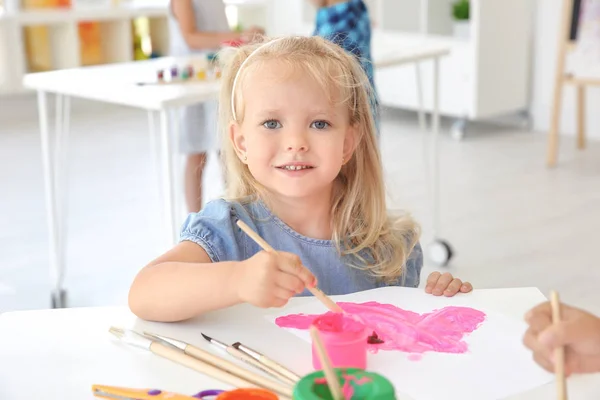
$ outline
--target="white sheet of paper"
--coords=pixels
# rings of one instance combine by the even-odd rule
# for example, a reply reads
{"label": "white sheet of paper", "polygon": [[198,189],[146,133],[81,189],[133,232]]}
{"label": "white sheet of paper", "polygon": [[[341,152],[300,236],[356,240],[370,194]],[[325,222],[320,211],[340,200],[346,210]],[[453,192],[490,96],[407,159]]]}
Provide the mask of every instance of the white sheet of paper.
{"label": "white sheet of paper", "polygon": [[[421,360],[409,361],[409,354],[397,351],[382,351],[368,355],[368,369],[381,374],[391,380],[398,392],[404,392],[416,400],[476,400],[503,399],[553,381],[553,375],[546,372],[534,363],[530,352],[522,345],[522,338],[527,326],[522,319],[527,310],[546,299],[536,288],[475,290],[469,294],[456,296],[452,298],[436,297],[425,293],[423,289],[395,288],[378,289],[342,296],[332,296],[335,301],[362,303],[368,301],[391,304],[406,310],[423,313],[448,306],[463,306],[480,310],[486,314],[486,320],[478,329],[464,338],[470,347],[466,354],[424,353]],[[286,308],[284,313],[266,316],[273,324],[278,316],[293,314],[321,314],[327,311],[317,299],[307,305]],[[310,343],[310,336],[308,331],[282,328],[300,337]]]}

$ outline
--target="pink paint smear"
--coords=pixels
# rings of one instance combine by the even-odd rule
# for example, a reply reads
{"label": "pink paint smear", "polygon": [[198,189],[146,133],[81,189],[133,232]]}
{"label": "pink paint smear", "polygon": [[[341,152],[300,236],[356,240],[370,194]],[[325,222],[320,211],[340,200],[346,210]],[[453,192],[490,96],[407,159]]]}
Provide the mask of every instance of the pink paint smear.
{"label": "pink paint smear", "polygon": [[[343,373],[345,374],[342,375],[344,379],[344,383],[342,387],[342,394],[345,400],[350,400],[354,394],[354,388],[350,383],[353,379],[356,385],[361,385],[373,381],[368,377],[363,377],[359,379],[356,376]],[[327,385],[326,378],[316,378],[314,383],[320,385]]]}
{"label": "pink paint smear", "polygon": [[[366,325],[370,331],[374,331],[384,343],[369,344],[369,351],[374,352],[381,350],[397,350],[410,353],[421,354],[427,352],[455,353],[460,354],[468,351],[468,344],[462,340],[468,334],[476,330],[485,319],[485,314],[481,311],[466,307],[460,307],[450,306],[424,314],[420,314],[402,309],[390,304],[381,304],[377,302],[353,303],[341,302],[337,304],[346,312],[358,316]],[[314,319],[322,315],[293,314],[277,318],[275,322],[280,327],[308,330]],[[411,358],[415,361],[419,356]]]}

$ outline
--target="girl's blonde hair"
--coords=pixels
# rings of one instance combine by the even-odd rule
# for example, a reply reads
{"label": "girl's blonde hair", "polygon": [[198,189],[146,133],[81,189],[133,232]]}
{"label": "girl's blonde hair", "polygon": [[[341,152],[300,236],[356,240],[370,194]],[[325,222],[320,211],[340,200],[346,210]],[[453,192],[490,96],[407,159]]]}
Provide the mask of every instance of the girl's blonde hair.
{"label": "girl's blonde hair", "polygon": [[355,151],[342,168],[334,183],[332,210],[333,239],[341,256],[346,257],[348,265],[365,270],[385,283],[395,283],[400,278],[409,255],[419,240],[420,228],[409,215],[391,217],[387,212],[382,168],[371,108],[374,103],[368,78],[357,59],[335,44],[322,38],[314,37],[289,37],[272,40],[264,38],[262,42],[241,47],[228,56],[220,57],[224,65],[220,98],[220,126],[222,130],[224,163],[226,171],[227,198],[237,200],[259,198],[266,200],[265,189],[252,175],[247,167],[239,158],[229,136],[229,127],[232,122],[242,123],[244,116],[242,84],[249,70],[260,70],[260,65],[272,59],[287,66],[309,73],[330,95],[329,101],[341,100],[348,108],[350,123],[355,126],[357,135]]}

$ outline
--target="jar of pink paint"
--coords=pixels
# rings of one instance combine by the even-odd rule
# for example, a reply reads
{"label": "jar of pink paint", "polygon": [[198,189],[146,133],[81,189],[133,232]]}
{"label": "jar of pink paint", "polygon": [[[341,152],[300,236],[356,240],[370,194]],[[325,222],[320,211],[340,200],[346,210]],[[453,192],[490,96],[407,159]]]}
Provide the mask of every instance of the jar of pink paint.
{"label": "jar of pink paint", "polygon": [[[315,318],[313,324],[319,332],[320,337],[331,363],[333,368],[353,368],[366,369],[367,359],[367,340],[369,332],[366,326],[358,317],[344,313],[336,313],[330,312]],[[316,348],[315,343],[312,343],[312,355],[313,367],[317,370],[322,369]]]}

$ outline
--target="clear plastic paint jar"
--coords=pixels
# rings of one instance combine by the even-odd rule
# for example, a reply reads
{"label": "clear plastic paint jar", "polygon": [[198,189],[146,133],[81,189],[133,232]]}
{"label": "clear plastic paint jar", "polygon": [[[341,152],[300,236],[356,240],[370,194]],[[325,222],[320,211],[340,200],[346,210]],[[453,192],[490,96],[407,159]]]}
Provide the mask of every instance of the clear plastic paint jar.
{"label": "clear plastic paint jar", "polygon": [[[396,400],[394,387],[390,381],[377,373],[365,371],[361,369],[335,369],[345,399],[352,399],[375,400]],[[332,396],[328,386],[323,371],[317,371],[305,376],[295,385],[293,393],[293,400],[331,400]]]}
{"label": "clear plastic paint jar", "polygon": [[217,396],[216,400],[280,400],[276,393],[263,389],[247,388],[241,388],[235,390],[227,391],[222,393]]}
{"label": "clear plastic paint jar", "polygon": [[[318,317],[312,322],[318,331],[326,352],[334,368],[353,368],[366,369],[367,365],[367,340],[369,333],[367,327],[358,317],[344,313],[337,313],[329,312]],[[312,343],[312,355],[313,367],[317,370],[322,369],[315,343]]]}

